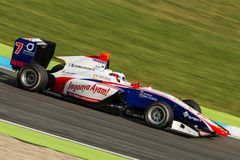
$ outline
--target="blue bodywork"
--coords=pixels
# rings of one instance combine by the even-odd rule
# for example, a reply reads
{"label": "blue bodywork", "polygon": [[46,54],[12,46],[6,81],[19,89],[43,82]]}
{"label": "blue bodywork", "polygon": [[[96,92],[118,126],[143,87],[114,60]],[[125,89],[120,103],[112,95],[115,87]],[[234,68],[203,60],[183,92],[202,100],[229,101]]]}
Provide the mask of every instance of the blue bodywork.
{"label": "blue bodywork", "polygon": [[[204,131],[209,131],[209,130],[206,124],[192,113],[184,108],[178,104],[169,99],[158,94],[155,94],[149,91],[144,90],[140,89],[131,88],[121,87],[117,86],[126,93],[126,99],[128,108],[136,109],[145,110],[148,106],[157,101],[166,103],[167,104],[172,108],[174,115],[174,119],[178,121],[182,122],[188,125],[194,127],[192,126],[197,125],[199,129],[206,130]],[[186,115],[187,113],[187,117]]]}
{"label": "blue bodywork", "polygon": [[[207,132],[211,132],[205,123],[200,119],[192,113],[169,98],[165,96],[161,96],[160,94],[156,94],[150,91],[141,89],[142,88],[136,88],[120,86],[115,86],[120,89],[118,90],[124,91],[125,95],[125,100],[127,104],[128,109],[135,109],[144,111],[146,108],[155,102],[163,102],[167,104],[172,108],[174,116],[174,120],[176,120],[188,125],[189,126],[193,128],[194,128],[195,124],[200,129]],[[98,83],[102,83],[102,80],[89,79],[85,79],[83,80],[93,81]]]}

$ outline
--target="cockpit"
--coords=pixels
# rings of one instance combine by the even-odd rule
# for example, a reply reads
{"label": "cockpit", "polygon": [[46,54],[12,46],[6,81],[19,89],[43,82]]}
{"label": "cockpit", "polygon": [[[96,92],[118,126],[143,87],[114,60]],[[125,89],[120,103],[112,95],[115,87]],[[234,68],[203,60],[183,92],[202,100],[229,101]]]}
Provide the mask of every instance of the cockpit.
{"label": "cockpit", "polygon": [[117,82],[122,84],[129,85],[130,85],[129,81],[128,83],[124,74],[125,73],[119,72],[113,72],[109,74],[111,75],[109,76],[111,76],[115,77]]}

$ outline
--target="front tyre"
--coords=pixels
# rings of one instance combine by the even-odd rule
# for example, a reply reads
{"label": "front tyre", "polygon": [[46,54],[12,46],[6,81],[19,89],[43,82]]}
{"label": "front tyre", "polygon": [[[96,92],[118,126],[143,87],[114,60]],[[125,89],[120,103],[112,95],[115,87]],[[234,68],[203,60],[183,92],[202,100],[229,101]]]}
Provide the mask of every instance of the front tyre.
{"label": "front tyre", "polygon": [[17,75],[17,81],[19,85],[22,89],[34,92],[42,91],[46,86],[48,82],[48,75],[44,67],[43,67],[39,64],[32,63],[34,64],[30,64],[20,69],[20,70]]}
{"label": "front tyre", "polygon": [[162,129],[167,127],[171,125],[173,121],[173,113],[172,109],[168,104],[160,102],[155,102],[157,103],[154,103],[147,108],[146,107],[145,114],[145,120],[148,125],[152,127]]}
{"label": "front tyre", "polygon": [[193,100],[189,99],[184,99],[186,100],[182,100],[183,102],[191,107],[195,110],[199,112],[200,113],[202,113],[201,108],[199,104]]}

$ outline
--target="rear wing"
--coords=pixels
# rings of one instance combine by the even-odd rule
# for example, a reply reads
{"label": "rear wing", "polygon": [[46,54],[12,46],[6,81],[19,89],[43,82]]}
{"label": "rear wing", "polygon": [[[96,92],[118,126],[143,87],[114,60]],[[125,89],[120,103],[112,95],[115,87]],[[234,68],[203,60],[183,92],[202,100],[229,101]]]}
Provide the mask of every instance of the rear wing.
{"label": "rear wing", "polygon": [[15,42],[11,60],[10,63],[12,65],[12,69],[14,70],[18,70],[30,63],[35,62],[41,65],[46,69],[51,60],[54,54],[55,49],[56,45],[54,42],[49,42],[51,41],[44,40],[37,38],[18,38]]}

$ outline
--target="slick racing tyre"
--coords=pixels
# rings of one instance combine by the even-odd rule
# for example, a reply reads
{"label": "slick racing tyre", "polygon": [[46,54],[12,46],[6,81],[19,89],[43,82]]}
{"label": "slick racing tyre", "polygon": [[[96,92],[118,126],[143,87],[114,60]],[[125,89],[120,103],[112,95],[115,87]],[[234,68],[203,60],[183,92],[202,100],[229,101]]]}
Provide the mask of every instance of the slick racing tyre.
{"label": "slick racing tyre", "polygon": [[44,89],[48,82],[48,75],[44,67],[43,68],[40,64],[32,63],[34,64],[30,64],[20,69],[20,70],[17,75],[17,81],[20,87],[21,88],[29,91],[36,92],[41,91]]}
{"label": "slick racing tyre", "polygon": [[202,113],[201,108],[198,103],[193,100],[187,99],[186,100],[182,100],[183,102],[191,107],[200,113]]}
{"label": "slick racing tyre", "polygon": [[155,102],[157,103],[154,103],[147,108],[146,108],[144,117],[147,124],[152,127],[162,129],[172,125],[173,119],[173,113],[172,109],[168,104],[160,102]]}

